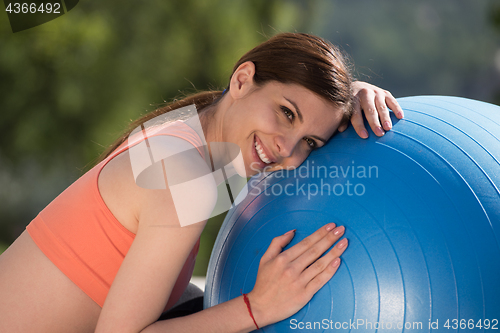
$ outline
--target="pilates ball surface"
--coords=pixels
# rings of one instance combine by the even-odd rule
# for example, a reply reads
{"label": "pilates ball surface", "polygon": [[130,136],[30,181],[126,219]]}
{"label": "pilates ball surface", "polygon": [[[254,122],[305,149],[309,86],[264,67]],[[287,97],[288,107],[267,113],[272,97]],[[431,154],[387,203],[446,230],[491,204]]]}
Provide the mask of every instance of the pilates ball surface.
{"label": "pilates ball surface", "polygon": [[299,331],[324,332],[482,332],[500,328],[500,119],[500,107],[464,98],[436,96],[421,96],[398,99],[405,112],[405,119],[399,120],[392,115],[393,129],[380,138],[371,133],[369,139],[360,139],[352,127],[336,136],[324,147],[312,153],[298,170],[286,172],[277,172],[250,179],[251,191],[238,206],[229,212],[219,234],[210,259],[205,292],[205,307],[209,307],[251,291],[255,282],[260,259],[273,238],[292,229],[298,229],[288,249],[328,222],[344,225],[349,244],[336,275],[317,293],[307,305],[290,318],[263,328],[263,332],[295,332]]}

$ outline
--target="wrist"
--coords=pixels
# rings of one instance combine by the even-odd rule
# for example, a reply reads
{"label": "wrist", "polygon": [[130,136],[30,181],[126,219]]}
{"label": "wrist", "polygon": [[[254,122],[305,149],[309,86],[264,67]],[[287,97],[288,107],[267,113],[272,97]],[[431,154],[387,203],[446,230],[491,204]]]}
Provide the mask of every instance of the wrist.
{"label": "wrist", "polygon": [[248,313],[252,320],[257,330],[261,328],[259,326],[257,323],[253,314],[250,302],[248,297],[246,293],[242,295],[247,308]]}
{"label": "wrist", "polygon": [[260,303],[252,292],[251,292],[247,294],[247,299],[248,299],[253,317],[255,321],[259,328],[261,328],[268,325],[273,323],[273,321],[268,319],[269,315],[269,311],[266,308],[265,304]]}

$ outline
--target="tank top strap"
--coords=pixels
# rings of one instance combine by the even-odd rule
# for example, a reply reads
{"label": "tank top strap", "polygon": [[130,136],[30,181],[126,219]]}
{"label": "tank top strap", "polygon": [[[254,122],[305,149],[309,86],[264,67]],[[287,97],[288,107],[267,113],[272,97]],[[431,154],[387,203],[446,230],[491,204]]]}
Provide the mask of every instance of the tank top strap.
{"label": "tank top strap", "polygon": [[142,127],[141,129],[134,130],[127,140],[126,140],[105,159],[105,163],[121,153],[141,142],[155,136],[164,135],[177,137],[187,141],[195,147],[204,160],[206,156],[203,142],[196,131],[182,121],[178,120],[173,122],[147,128]]}

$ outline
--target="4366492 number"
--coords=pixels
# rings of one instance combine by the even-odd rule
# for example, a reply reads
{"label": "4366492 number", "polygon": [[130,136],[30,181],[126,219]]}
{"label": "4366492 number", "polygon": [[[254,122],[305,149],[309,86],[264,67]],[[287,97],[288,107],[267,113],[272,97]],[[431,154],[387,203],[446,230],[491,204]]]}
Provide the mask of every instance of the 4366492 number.
{"label": "4366492 number", "polygon": [[462,330],[469,329],[473,329],[475,328],[488,330],[492,329],[493,330],[499,330],[498,323],[498,319],[487,319],[475,321],[472,319],[467,320],[465,319],[457,320],[459,319],[451,319],[453,320],[448,319],[443,326],[448,329],[452,329],[455,330],[459,328]]}
{"label": "4366492 number", "polygon": [[62,5],[59,3],[42,3],[39,5],[35,3],[9,3],[6,8],[6,12],[17,14],[20,13],[44,13],[51,14],[49,13],[57,14],[61,14],[60,10]]}

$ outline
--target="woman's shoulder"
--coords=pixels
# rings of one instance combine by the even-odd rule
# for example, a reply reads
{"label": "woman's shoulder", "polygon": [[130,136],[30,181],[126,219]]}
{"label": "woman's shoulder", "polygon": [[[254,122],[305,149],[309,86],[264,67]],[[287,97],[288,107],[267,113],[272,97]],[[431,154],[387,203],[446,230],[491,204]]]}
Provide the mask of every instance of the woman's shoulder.
{"label": "woman's shoulder", "polygon": [[[147,223],[172,224],[177,225],[192,224],[194,219],[209,216],[215,204],[217,197],[217,187],[209,166],[193,144],[181,138],[173,136],[156,136],[150,138],[149,147],[153,147],[156,158],[152,158],[150,154],[142,154],[132,148],[124,151],[113,158],[104,166],[98,179],[99,190],[104,201],[117,220],[135,234],[139,224],[147,214]],[[142,160],[134,160],[142,155]]]}

